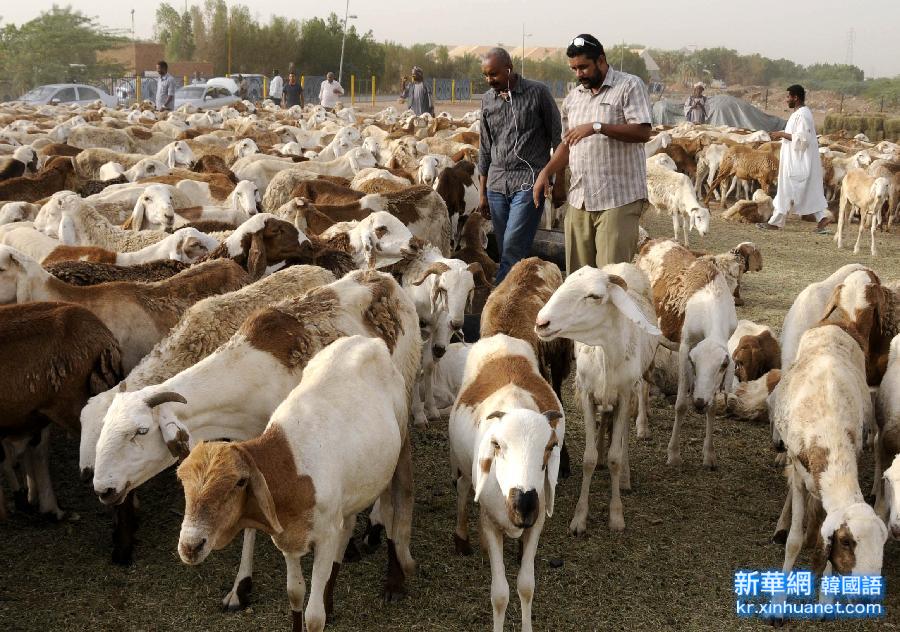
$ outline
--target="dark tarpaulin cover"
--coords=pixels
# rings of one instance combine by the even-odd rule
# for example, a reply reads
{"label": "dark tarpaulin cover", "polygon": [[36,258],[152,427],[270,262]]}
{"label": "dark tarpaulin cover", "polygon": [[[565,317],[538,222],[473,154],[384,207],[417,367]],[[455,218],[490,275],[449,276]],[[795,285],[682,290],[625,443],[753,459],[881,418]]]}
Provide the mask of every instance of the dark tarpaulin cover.
{"label": "dark tarpaulin cover", "polygon": [[[728,95],[715,95],[707,98],[707,123],[713,125],[729,126],[753,130],[763,130],[768,131],[783,130],[786,124],[786,120],[767,114],[744,100]],[[652,121],[654,125],[660,124],[673,126],[685,121],[684,110],[684,102],[662,99],[653,105],[652,112]]]}

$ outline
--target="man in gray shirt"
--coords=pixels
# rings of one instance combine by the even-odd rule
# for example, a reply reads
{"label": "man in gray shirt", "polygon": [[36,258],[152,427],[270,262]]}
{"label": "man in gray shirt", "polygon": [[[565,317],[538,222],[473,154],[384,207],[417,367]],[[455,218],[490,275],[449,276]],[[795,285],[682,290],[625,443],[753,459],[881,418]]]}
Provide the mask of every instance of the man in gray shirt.
{"label": "man in gray shirt", "polygon": [[401,98],[407,100],[409,108],[414,111],[416,115],[420,115],[426,112],[434,116],[434,109],[431,91],[428,86],[424,81],[424,77],[422,69],[415,65],[412,70],[412,82],[404,82]]}
{"label": "man in gray shirt", "polygon": [[557,105],[544,84],[524,79],[515,72],[508,51],[495,47],[482,58],[482,72],[490,88],[482,96],[481,117],[481,135],[478,166],[480,175],[480,203],[477,210],[492,220],[501,258],[495,283],[500,283],[515,263],[529,255],[543,209],[533,201],[532,190],[536,177],[550,160],[551,149],[559,145],[561,136],[561,118]]}
{"label": "man in gray shirt", "polygon": [[156,109],[159,111],[170,111],[174,110],[175,91],[175,79],[168,72],[168,66],[166,61],[160,61],[157,65],[157,70],[159,77],[156,93]]}

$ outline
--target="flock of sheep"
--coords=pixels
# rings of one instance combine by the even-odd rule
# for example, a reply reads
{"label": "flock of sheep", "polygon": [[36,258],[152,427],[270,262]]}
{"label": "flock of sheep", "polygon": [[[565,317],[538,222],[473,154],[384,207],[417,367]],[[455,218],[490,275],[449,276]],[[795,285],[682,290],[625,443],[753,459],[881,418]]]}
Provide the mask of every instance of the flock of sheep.
{"label": "flock of sheep", "polygon": [[[761,251],[749,241],[717,255],[688,249],[689,230],[709,231],[710,215],[699,199],[744,194],[722,217],[742,221],[766,221],[777,171],[777,151],[764,134],[699,126],[662,130],[647,144],[650,202],[672,216],[676,239],[652,239],[645,233],[635,262],[580,270],[564,279],[556,265],[533,257],[517,263],[499,286],[492,286],[497,266],[487,252],[489,222],[476,212],[478,116],[416,116],[389,108],[374,115],[244,102],[212,112],[181,109],[161,119],[148,107],[0,107],[0,362],[5,376],[0,421],[4,473],[17,507],[62,517],[48,472],[50,429],[55,425],[80,436],[80,472],[114,514],[113,560],[129,564],[134,550],[135,490],[176,462],[186,501],[177,553],[186,564],[197,564],[242,533],[244,542],[238,574],[222,605],[237,610],[249,602],[255,533],[262,529],[284,555],[294,629],[322,630],[333,609],[333,589],[341,563],[356,551],[351,537],[358,512],[369,512],[368,542],[388,541],[384,597],[398,598],[414,570],[412,448],[409,428],[449,414],[449,460],[458,496],[455,551],[470,556],[469,495],[479,504],[482,545],[490,557],[494,630],[502,630],[510,594],[503,562],[503,536],[520,539],[518,586],[524,630],[530,630],[535,558],[543,525],[553,514],[556,483],[569,470],[561,387],[572,371],[586,432],[580,496],[568,529],[586,532],[590,481],[598,463],[610,471],[609,529],[626,528],[621,490],[631,489],[627,427],[646,438],[650,389],[676,397],[668,464],[680,465],[681,426],[690,407],[706,417],[703,466],[716,468],[713,434],[717,409],[745,419],[768,420],[790,485],[775,537],[786,543],[784,570],[791,568],[805,539],[815,550],[815,572],[879,574],[888,533],[900,538],[900,285],[883,282],[870,267],[852,264],[802,291],[787,314],[779,341],[768,327],[737,319],[741,276],[762,269]],[[900,147],[857,139],[823,139],[829,192],[874,232],[896,216]],[[858,483],[857,458],[868,442],[876,451],[875,509],[866,503]],[[483,303],[479,342],[458,342],[470,306]],[[300,560],[312,547],[314,555],[308,605]],[[0,520],[8,510],[0,493]]]}

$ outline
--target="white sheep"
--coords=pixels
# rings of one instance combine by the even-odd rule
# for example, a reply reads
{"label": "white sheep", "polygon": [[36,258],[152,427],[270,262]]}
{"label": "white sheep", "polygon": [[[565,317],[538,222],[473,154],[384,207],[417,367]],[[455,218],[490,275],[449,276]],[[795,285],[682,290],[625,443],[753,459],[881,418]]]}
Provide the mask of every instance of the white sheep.
{"label": "white sheep", "polygon": [[151,156],[140,154],[121,153],[98,147],[86,149],[74,157],[76,172],[80,177],[88,179],[96,179],[100,168],[104,164],[111,161],[120,163],[127,169],[148,157],[161,161],[171,168],[182,166],[190,167],[195,159],[194,155],[188,144],[184,141],[179,140],[168,144],[155,154]]}
{"label": "white sheep", "polygon": [[491,564],[491,597],[495,632],[503,630],[509,591],[503,560],[503,536],[522,540],[521,564],[517,580],[523,632],[532,632],[531,609],[535,586],[534,560],[545,518],[552,516],[565,426],[562,406],[548,383],[541,378],[535,354],[528,342],[501,334],[480,339],[469,352],[462,388],[451,412],[449,423],[451,462],[457,486],[457,523],[454,536],[457,553],[472,554],[468,539],[468,494],[474,486],[475,500],[480,506],[482,544],[488,551]]}
{"label": "white sheep", "polygon": [[703,450],[703,465],[715,470],[716,462],[713,447],[713,425],[715,418],[716,394],[731,382],[734,368],[726,345],[737,324],[734,301],[724,276],[709,258],[696,258],[685,248],[670,240],[652,240],[643,246],[636,265],[646,273],[653,289],[654,302],[662,333],[668,340],[680,342],[678,391],[673,429],[667,452],[669,465],[681,465],[679,438],[681,427],[690,402],[698,412],[706,414],[706,433]]}
{"label": "white sheep", "polygon": [[[253,524],[267,533],[285,557],[288,591],[295,630],[303,627],[311,632],[321,632],[332,609],[331,599],[336,571],[353,531],[356,514],[380,497],[382,506],[390,506],[401,492],[394,482],[405,465],[402,446],[407,443],[407,400],[402,378],[383,341],[356,335],[333,342],[310,360],[299,384],[275,410],[261,437],[241,443],[205,443],[198,445],[177,470],[185,491],[186,506],[177,548],[182,561],[191,565],[202,563],[212,550],[224,548],[244,525]],[[389,598],[403,592],[403,576],[412,569],[400,571],[398,558],[391,544],[384,592]],[[309,602],[302,617],[305,589],[301,560],[313,542],[315,547]]]}
{"label": "white sheep", "polygon": [[888,201],[890,195],[891,183],[886,177],[871,177],[863,169],[851,169],[843,179],[841,183],[840,206],[837,227],[834,238],[839,249],[843,245],[843,229],[845,222],[849,222],[854,212],[859,212],[860,216],[858,236],[854,248],[854,254],[858,254],[862,232],[867,222],[870,226],[870,252],[872,257],[876,256],[875,231],[882,221],[882,208]]}
{"label": "white sheep", "polygon": [[679,239],[679,229],[683,230],[684,244],[689,245],[688,234],[694,228],[702,237],[708,233],[710,225],[710,215],[709,210],[701,206],[689,178],[684,174],[660,166],[652,161],[647,161],[647,186],[650,203],[659,211],[666,211],[672,216],[675,240]]}
{"label": "white sheep", "polygon": [[[308,361],[320,350],[341,336],[378,334],[390,345],[392,356],[402,375],[408,402],[419,369],[420,347],[418,321],[413,304],[391,276],[372,271],[359,271],[303,295],[257,311],[247,319],[229,341],[201,361],[158,384],[132,392],[117,393],[104,418],[102,429],[97,443],[93,487],[103,503],[117,504],[132,490],[184,456],[198,441],[220,439],[247,440],[260,434],[273,411],[298,384]],[[414,567],[409,550],[412,472],[406,471],[409,495],[403,502],[394,501],[397,554],[405,571]],[[245,596],[240,583],[246,578],[240,575],[223,602],[226,607],[239,607]],[[241,569],[252,568],[252,541],[242,560]],[[241,384],[241,388],[209,389],[209,384]],[[134,428],[148,428],[136,434]]]}
{"label": "white sheep", "polygon": [[887,368],[875,399],[875,415],[878,431],[875,446],[875,461],[874,484],[876,500],[875,505],[876,512],[887,524],[894,539],[900,539],[900,480],[900,335],[896,335],[891,342]]}
{"label": "white sheep", "polygon": [[776,529],[781,532],[786,526],[786,517],[790,515],[790,527],[786,541],[783,571],[788,573],[801,550],[807,502],[812,501],[824,509],[824,520],[820,523],[815,508],[810,514],[809,532],[820,531],[813,564],[815,575],[837,573],[843,575],[880,575],[887,530],[872,508],[866,503],[859,486],[857,460],[862,448],[862,431],[867,418],[872,417],[872,403],[866,382],[864,357],[858,342],[846,329],[852,330],[852,324],[823,323],[803,333],[795,360],[769,397],[770,416],[787,449],[790,505],[786,505]]}
{"label": "white sheep", "polygon": [[[576,385],[585,422],[585,450],[581,491],[569,530],[579,536],[586,530],[590,481],[598,461],[597,445],[606,441],[604,429],[611,421],[611,436],[608,458],[611,494],[608,525],[612,531],[624,531],[625,524],[620,489],[630,487],[628,468],[627,430],[634,396],[644,399],[643,377],[651,365],[661,332],[655,325],[656,315],[651,303],[637,290],[631,290],[623,277],[586,266],[569,275],[538,314],[534,329],[543,341],[562,337],[576,340]],[[599,436],[595,414],[598,408],[601,414]],[[649,434],[645,424],[639,435],[645,437]],[[643,276],[640,271],[630,266],[634,275]]]}
{"label": "white sheep", "polygon": [[870,269],[861,264],[853,263],[841,267],[821,282],[812,283],[800,292],[785,315],[781,331],[780,344],[782,352],[781,369],[786,370],[794,360],[801,336],[808,329],[821,320],[835,288],[854,272]]}

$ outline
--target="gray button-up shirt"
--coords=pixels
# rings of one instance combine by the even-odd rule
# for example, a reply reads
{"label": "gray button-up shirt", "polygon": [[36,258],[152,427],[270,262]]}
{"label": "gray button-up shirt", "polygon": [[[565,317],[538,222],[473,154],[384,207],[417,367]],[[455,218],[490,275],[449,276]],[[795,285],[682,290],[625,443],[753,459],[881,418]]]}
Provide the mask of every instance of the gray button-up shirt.
{"label": "gray button-up shirt", "polygon": [[[584,138],[569,150],[569,164],[571,175],[568,201],[573,207],[590,211],[599,211],[620,207],[636,200],[647,198],[645,149],[643,143],[628,143],[610,138],[601,133]],[[598,122],[605,124],[651,124],[651,118],[649,94],[642,80],[634,75],[617,71],[610,67],[597,95],[581,84],[572,90],[562,104],[563,129],[567,131],[583,124]]]}
{"label": "gray button-up shirt", "polygon": [[538,174],[549,161],[551,149],[555,149],[561,141],[561,122],[559,110],[547,87],[543,84],[519,77],[513,90],[509,101],[491,88],[485,92],[482,98],[480,129],[479,172],[487,177],[487,189],[509,196],[531,187]]}
{"label": "gray button-up shirt", "polygon": [[[174,109],[174,99],[176,88],[175,83],[175,79],[171,74],[167,73],[159,78],[156,93],[156,106],[157,110],[170,109]],[[170,95],[172,99],[171,103],[167,109],[166,104]]]}

